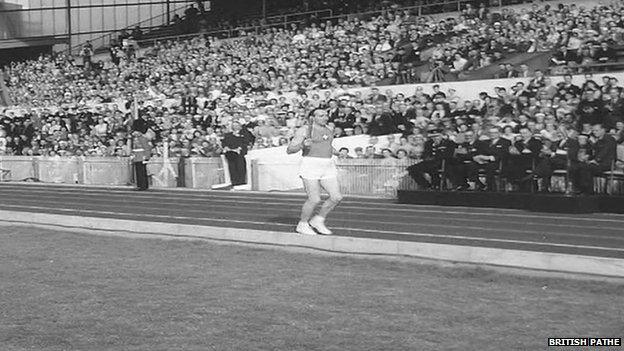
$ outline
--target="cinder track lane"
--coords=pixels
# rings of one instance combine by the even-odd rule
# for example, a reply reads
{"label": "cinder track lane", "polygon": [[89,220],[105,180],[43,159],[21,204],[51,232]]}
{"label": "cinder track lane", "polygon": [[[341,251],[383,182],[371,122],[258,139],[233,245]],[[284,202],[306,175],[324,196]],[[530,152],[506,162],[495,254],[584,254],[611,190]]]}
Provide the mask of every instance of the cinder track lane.
{"label": "cinder track lane", "polygon": [[[398,205],[389,200],[351,197],[345,200],[328,221],[337,235],[403,241],[412,241],[576,254],[624,258],[624,216],[586,215],[578,216],[529,213],[515,210],[475,209],[452,207]],[[213,191],[163,191],[135,192],[117,188],[97,188],[9,183],[0,185],[0,209],[6,210],[148,221],[259,229],[292,232],[295,224],[303,197],[298,195],[275,193],[245,193]]]}

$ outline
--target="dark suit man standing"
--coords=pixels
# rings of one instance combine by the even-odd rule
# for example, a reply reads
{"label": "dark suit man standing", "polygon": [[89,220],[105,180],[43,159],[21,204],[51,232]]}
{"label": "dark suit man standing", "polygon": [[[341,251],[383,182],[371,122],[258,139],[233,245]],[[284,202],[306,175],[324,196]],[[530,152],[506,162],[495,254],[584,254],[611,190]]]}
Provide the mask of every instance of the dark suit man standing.
{"label": "dark suit man standing", "polygon": [[526,171],[529,170],[533,170],[534,165],[536,164],[542,148],[542,143],[538,139],[534,138],[531,132],[528,128],[520,128],[521,139],[514,142],[510,150],[509,161],[507,165],[507,175],[510,181],[519,183],[522,191],[527,191],[527,182],[531,176],[527,176]]}
{"label": "dark suit man standing", "polygon": [[222,143],[226,158],[228,162],[232,186],[243,185],[247,183],[246,172],[246,163],[245,156],[247,153],[249,144],[253,143],[254,137],[245,128],[244,130],[239,122],[233,122],[232,127],[232,132],[225,134]]}
{"label": "dark suit man standing", "polygon": [[617,144],[614,138],[606,133],[604,126],[600,124],[597,124],[592,127],[592,133],[597,140],[592,144],[592,154],[587,161],[580,162],[570,167],[570,174],[573,184],[579,193],[584,194],[593,194],[593,176],[601,174],[606,171],[610,170],[613,161],[615,161]]}
{"label": "dark suit man standing", "polygon": [[[508,140],[500,137],[501,133],[499,128],[493,126],[489,131],[490,140],[480,143],[480,148],[477,152],[477,155],[473,157],[474,162],[476,162],[479,168],[484,170],[486,177],[487,191],[495,191],[496,187],[495,176],[496,171],[503,165],[506,163],[509,153],[509,149],[512,143]],[[477,183],[477,187],[482,191],[482,185]]]}
{"label": "dark suit man standing", "polygon": [[[410,166],[407,170],[409,174],[421,188],[426,189],[434,188],[435,189],[439,189],[440,185],[440,177],[439,170],[441,169],[443,160],[449,161],[452,158],[455,147],[453,142],[443,138],[442,134],[438,133],[428,135],[431,137],[425,144],[423,155],[423,161],[414,165]],[[431,178],[431,182],[427,181],[423,174],[427,173]]]}
{"label": "dark suit man standing", "polygon": [[135,190],[143,191],[148,189],[149,185],[146,165],[151,156],[151,146],[147,137],[139,131],[134,131],[133,134],[131,155],[133,162],[133,167],[135,172],[135,176],[137,188]]}
{"label": "dark suit man standing", "polygon": [[469,186],[467,180],[474,181],[478,188],[483,188],[484,186],[478,179],[478,165],[474,162],[473,157],[476,156],[480,144],[472,130],[468,130],[463,135],[463,141],[459,134],[456,143],[458,144],[454,150],[454,155],[449,170],[451,180],[458,191],[463,191],[468,190]]}
{"label": "dark suit man standing", "polygon": [[329,118],[329,122],[334,122],[335,120],[340,118],[341,113],[339,104],[337,100],[333,99],[332,99],[327,103],[329,103],[328,112]]}

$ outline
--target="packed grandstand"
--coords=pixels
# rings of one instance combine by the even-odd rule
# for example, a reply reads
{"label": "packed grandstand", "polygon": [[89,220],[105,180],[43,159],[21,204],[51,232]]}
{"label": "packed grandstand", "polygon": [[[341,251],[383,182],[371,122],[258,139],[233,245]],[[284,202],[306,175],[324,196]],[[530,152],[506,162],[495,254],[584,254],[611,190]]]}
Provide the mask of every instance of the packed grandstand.
{"label": "packed grandstand", "polygon": [[[24,62],[12,62],[3,69],[9,106],[0,109],[0,155],[49,156],[129,156],[129,132],[136,119],[143,119],[153,132],[154,156],[215,157],[224,152],[220,141],[237,121],[250,133],[249,142],[255,150],[288,144],[295,129],[307,123],[310,112],[318,108],[327,109],[335,137],[371,135],[371,146],[343,151],[343,158],[382,158],[415,164],[435,158],[430,148],[438,134],[456,146],[466,142],[466,133],[483,142],[490,139],[494,127],[511,143],[502,162],[507,162],[519,154],[531,160],[530,170],[557,154],[565,138],[579,139],[590,163],[597,138],[591,126],[602,125],[622,149],[624,138],[624,94],[617,72],[619,47],[624,44],[623,3],[579,5],[547,2],[506,7],[466,4],[457,15],[420,13],[414,8],[386,2],[383,10],[329,19],[311,18],[283,27],[261,25],[238,30],[235,38],[222,38],[205,33],[204,22],[194,12],[177,34],[190,34],[179,38],[145,40],[138,45],[113,45],[106,54],[96,55],[88,43],[78,58],[63,52]],[[448,82],[475,80],[490,88],[473,96],[461,96]],[[539,142],[538,149],[524,150],[516,143],[533,138]],[[374,140],[381,135],[397,135],[381,148]],[[452,163],[463,156],[453,153],[444,159]],[[487,83],[482,79],[518,78]],[[137,30],[134,39],[143,39],[144,34]],[[612,167],[622,167],[614,157]],[[345,5],[341,11],[357,10]],[[465,184],[452,184],[461,189]]]}

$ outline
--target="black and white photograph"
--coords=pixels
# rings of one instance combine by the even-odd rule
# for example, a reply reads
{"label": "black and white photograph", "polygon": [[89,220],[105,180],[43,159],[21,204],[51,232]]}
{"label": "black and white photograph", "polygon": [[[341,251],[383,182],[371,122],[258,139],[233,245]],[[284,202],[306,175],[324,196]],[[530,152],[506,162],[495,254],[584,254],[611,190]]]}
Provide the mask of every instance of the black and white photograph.
{"label": "black and white photograph", "polygon": [[384,351],[623,350],[624,333],[624,0],[0,0],[0,351],[300,351]]}

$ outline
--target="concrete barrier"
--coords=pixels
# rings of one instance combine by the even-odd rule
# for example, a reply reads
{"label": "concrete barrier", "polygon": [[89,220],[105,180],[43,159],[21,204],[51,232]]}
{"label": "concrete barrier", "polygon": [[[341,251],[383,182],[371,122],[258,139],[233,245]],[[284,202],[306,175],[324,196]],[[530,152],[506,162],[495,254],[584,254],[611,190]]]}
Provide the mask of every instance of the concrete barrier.
{"label": "concrete barrier", "polygon": [[0,158],[0,170],[4,170],[1,179],[4,181],[20,181],[31,178],[38,178],[38,170],[36,158],[31,156],[5,156]]}
{"label": "concrete barrier", "polygon": [[87,185],[126,185],[130,184],[133,177],[129,158],[115,157],[117,158],[107,157],[97,158],[85,158],[82,163],[83,169],[83,183]]}
{"label": "concrete barrier", "polygon": [[173,188],[178,187],[179,167],[180,158],[151,158],[147,165],[147,171],[150,182],[150,186],[154,188]]}
{"label": "concrete barrier", "polygon": [[78,157],[60,157],[40,157],[36,160],[38,167],[38,179],[43,182],[51,183],[80,184],[84,183],[83,178],[83,174],[82,159]]}
{"label": "concrete barrier", "polygon": [[224,165],[221,158],[210,158],[192,157],[185,160],[184,165],[184,183],[186,188],[207,189],[211,189],[213,185],[226,183],[224,168]]}
{"label": "concrete barrier", "polygon": [[[0,160],[0,181],[22,181],[30,178],[49,183],[97,185],[127,185],[133,183],[134,177],[131,159],[126,157],[82,157],[2,156]],[[184,187],[209,189],[214,185],[228,182],[227,170],[222,157],[208,158],[151,158],[147,165],[148,174],[150,178],[151,186],[158,188],[167,188]]]}

